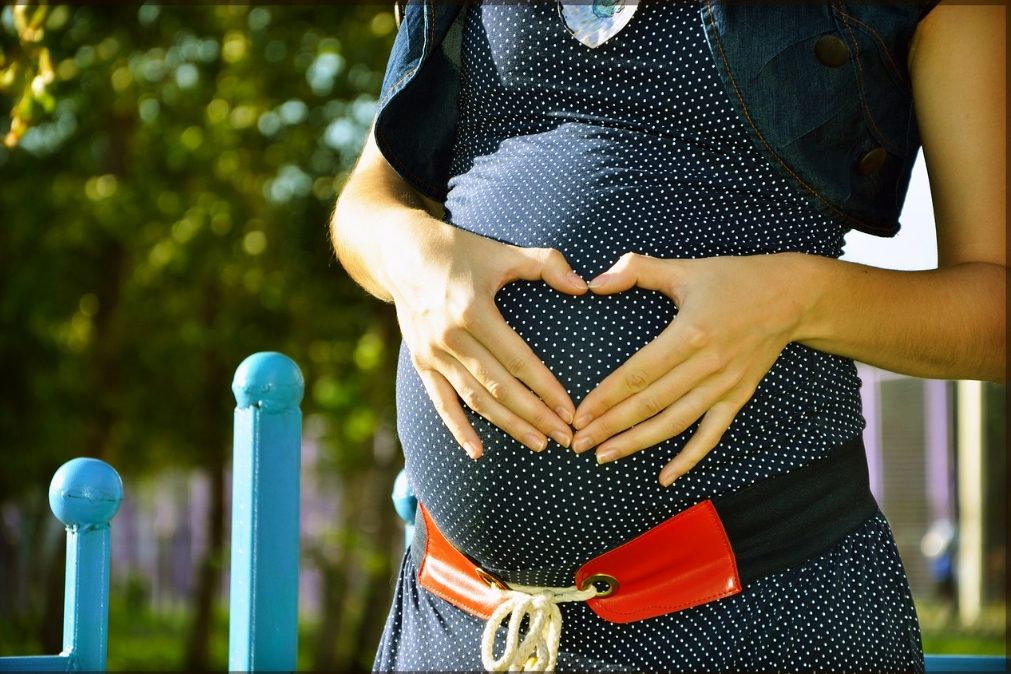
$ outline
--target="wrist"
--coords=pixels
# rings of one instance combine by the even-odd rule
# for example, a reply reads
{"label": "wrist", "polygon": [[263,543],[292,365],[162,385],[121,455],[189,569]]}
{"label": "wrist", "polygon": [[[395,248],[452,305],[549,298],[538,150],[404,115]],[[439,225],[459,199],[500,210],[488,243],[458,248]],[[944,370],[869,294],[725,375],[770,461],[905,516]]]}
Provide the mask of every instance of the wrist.
{"label": "wrist", "polygon": [[830,265],[835,261],[817,255],[801,253],[784,253],[784,270],[787,275],[791,299],[790,305],[789,341],[802,343],[816,338],[824,332],[823,306],[828,287],[827,280]]}

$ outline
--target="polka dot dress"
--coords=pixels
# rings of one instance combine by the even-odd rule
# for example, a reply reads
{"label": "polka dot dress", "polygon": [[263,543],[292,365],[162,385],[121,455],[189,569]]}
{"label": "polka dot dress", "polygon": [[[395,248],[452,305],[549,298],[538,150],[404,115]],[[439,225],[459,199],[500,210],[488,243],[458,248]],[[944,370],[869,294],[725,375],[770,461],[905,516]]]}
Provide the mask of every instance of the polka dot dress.
{"label": "polka dot dress", "polygon": [[[464,8],[460,104],[445,222],[517,246],[558,248],[584,279],[600,274],[628,251],[669,259],[795,251],[830,257],[841,255],[845,231],[798,198],[751,142],[717,75],[696,2],[644,1],[623,31],[595,50],[579,43],[563,28],[554,2],[481,3]],[[547,451],[535,454],[468,409],[469,416],[484,444],[484,457],[471,462],[443,424],[402,346],[397,381],[398,429],[411,485],[451,543],[509,582],[568,587],[579,565],[696,503],[825,457],[864,428],[855,364],[849,360],[790,343],[712,453],[669,488],[660,487],[656,475],[698,427],[616,462],[598,466],[591,451],[580,456],[550,441]],[[557,669],[592,671],[923,671],[919,624],[888,522],[880,512],[821,556],[749,584],[739,595],[688,610],[629,624],[609,624],[580,603],[561,604],[564,624]],[[537,281],[508,284],[495,299],[511,328],[527,341],[578,404],[603,378],[658,335],[677,315],[672,302],[660,293],[638,289],[612,296],[567,297]],[[375,665],[377,671],[481,670],[480,635],[484,623],[419,587],[413,561],[405,554]]]}

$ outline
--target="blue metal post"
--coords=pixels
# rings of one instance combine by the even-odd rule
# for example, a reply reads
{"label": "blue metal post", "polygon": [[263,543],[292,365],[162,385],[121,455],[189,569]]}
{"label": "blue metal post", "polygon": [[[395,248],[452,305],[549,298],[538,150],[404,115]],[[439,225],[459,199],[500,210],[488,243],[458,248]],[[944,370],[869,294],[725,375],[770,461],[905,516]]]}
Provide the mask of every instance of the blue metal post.
{"label": "blue metal post", "polygon": [[414,537],[414,525],[417,506],[418,501],[409,483],[405,470],[401,470],[395,480],[392,492],[392,499],[397,513],[404,522],[405,547],[409,547]]}
{"label": "blue metal post", "polygon": [[75,458],[62,465],[55,473],[49,488],[49,503],[54,514],[67,528],[67,541],[63,651],[57,656],[12,657],[0,659],[0,671],[105,671],[107,657],[110,559],[110,522],[118,510],[122,499],[123,488],[120,476],[109,464],[94,458]]}
{"label": "blue metal post", "polygon": [[49,499],[52,512],[67,527],[67,550],[64,613],[64,652],[69,652],[77,669],[97,671],[105,670],[107,657],[110,559],[110,522],[120,507],[123,491],[121,478],[109,464],[94,458],[78,458],[65,463],[55,474],[49,489]]}
{"label": "blue metal post", "polygon": [[298,615],[299,523],[301,420],[300,404],[304,389],[302,374],[294,361],[279,352],[253,354],[239,365],[231,385],[237,404],[234,417],[229,662],[230,671],[292,671],[296,668]]}

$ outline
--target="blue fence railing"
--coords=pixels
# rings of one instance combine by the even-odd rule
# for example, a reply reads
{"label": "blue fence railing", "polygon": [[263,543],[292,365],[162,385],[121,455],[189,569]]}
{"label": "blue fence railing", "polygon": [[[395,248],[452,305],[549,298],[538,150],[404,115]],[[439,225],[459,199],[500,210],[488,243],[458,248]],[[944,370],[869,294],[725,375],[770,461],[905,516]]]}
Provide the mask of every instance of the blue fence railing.
{"label": "blue fence railing", "polygon": [[[301,413],[299,406],[305,386],[298,366],[284,354],[268,352],[251,355],[237,369],[232,386],[236,401],[234,424],[229,654],[229,671],[294,671],[297,658]],[[108,640],[110,524],[122,501],[123,487],[119,475],[111,465],[93,458],[76,458],[59,467],[50,483],[49,500],[54,515],[67,527],[67,544],[63,650],[58,655],[0,657],[0,671],[105,671]],[[930,656],[926,658],[928,672],[1006,672],[1008,663],[1004,657]],[[417,501],[403,472],[398,477],[392,494],[396,510],[406,523],[405,543],[410,544]]]}
{"label": "blue fence railing", "polygon": [[[301,414],[299,407],[304,391],[303,377],[296,363],[281,353],[268,352],[251,355],[237,369],[231,386],[237,403],[234,416],[229,657],[229,671],[294,671],[297,655]],[[119,475],[108,463],[92,458],[76,458],[57,469],[48,493],[53,514],[67,527],[66,588],[63,651],[55,656],[0,657],[0,671],[105,671],[108,628],[110,522],[119,507],[123,490]]]}
{"label": "blue fence railing", "polygon": [[49,501],[52,512],[66,527],[67,543],[64,612],[63,650],[57,655],[0,658],[0,671],[100,671],[105,669],[108,638],[108,610],[110,559],[110,522],[119,508],[123,492],[120,476],[108,463],[92,458],[74,458],[56,470],[49,489]]}

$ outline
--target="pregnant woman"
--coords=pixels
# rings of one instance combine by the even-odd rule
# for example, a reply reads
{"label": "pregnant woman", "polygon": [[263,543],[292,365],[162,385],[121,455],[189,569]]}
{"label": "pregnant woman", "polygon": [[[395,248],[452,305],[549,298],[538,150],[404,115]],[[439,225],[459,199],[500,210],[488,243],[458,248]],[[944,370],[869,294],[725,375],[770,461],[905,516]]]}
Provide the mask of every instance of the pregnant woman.
{"label": "pregnant woman", "polygon": [[[910,23],[907,74],[930,176],[938,231],[939,270],[895,273],[840,261],[848,221],[800,190],[757,138],[717,59],[704,3],[647,0],[594,36],[579,34],[574,15],[546,2],[470,3],[455,18],[459,80],[446,184],[438,191],[391,167],[372,132],[334,211],[333,239],[341,263],[369,292],[395,304],[403,336],[397,381],[398,428],[410,481],[422,506],[418,539],[401,564],[396,594],[375,663],[377,672],[520,668],[601,671],[923,671],[917,616],[888,522],[870,499],[859,439],[864,426],[854,359],[921,377],[1004,379],[1004,96],[1002,8],[919,5]],[[672,593],[709,590],[698,574],[730,558],[728,584],[717,593],[656,609]],[[809,41],[822,67],[853,66],[850,43],[832,36]],[[399,27],[413,39],[439,29],[439,10],[414,4]],[[854,170],[869,181],[888,179],[886,149],[862,148]],[[474,587],[445,579],[453,559],[480,579]],[[710,504],[720,520],[691,529],[686,516]],[[590,582],[578,575],[602,554],[613,566]],[[646,579],[626,580],[642,559],[659,560]],[[725,549],[708,558],[699,531],[716,536]],[[499,620],[531,596],[540,607]],[[843,12],[870,40],[881,31]],[[667,576],[687,579],[688,590],[664,585]],[[868,65],[859,77],[881,77]]]}

